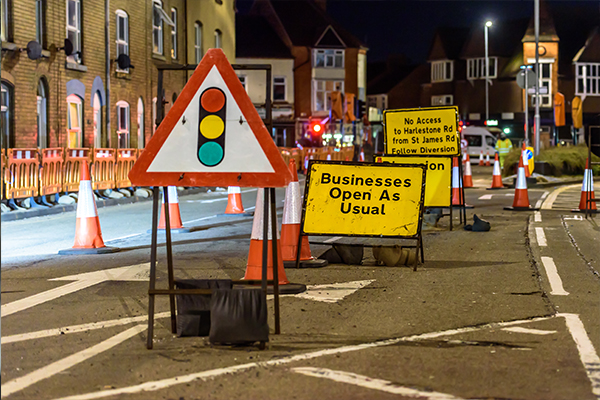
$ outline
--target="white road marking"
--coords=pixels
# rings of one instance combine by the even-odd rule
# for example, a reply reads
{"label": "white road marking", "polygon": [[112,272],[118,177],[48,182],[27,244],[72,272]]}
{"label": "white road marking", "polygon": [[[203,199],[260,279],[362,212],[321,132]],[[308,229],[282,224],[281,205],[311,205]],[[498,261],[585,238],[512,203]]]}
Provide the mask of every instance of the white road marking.
{"label": "white road marking", "polygon": [[345,346],[286,357],[268,361],[250,363],[204,371],[155,381],[149,381],[138,385],[64,397],[54,400],[89,400],[134,393],[157,391],[176,385],[188,383],[198,379],[205,381],[219,376],[237,373],[257,368],[283,365],[298,361],[303,361],[320,357],[357,351],[391,345],[404,341],[415,341],[449,335],[472,332],[484,329],[497,328],[551,319],[556,317],[540,317],[531,319],[487,324],[482,326],[461,328],[385,340],[376,342]]}
{"label": "white road marking", "polygon": [[578,220],[583,221],[584,219],[584,217],[580,215],[575,215],[573,216],[563,216],[563,219],[566,220]]}
{"label": "white road marking", "polygon": [[117,345],[147,329],[147,325],[137,325],[106,340],[98,344],[55,362],[23,376],[10,381],[0,387],[2,398],[24,389],[42,380],[46,379],[70,368]]}
{"label": "white road marking", "polygon": [[546,198],[541,207],[541,209],[543,209],[547,210],[552,209],[553,204],[557,198],[559,194],[569,189],[581,186],[578,184],[574,184],[576,185],[569,185],[560,187],[555,190]]}
{"label": "white road marking", "polygon": [[542,195],[541,197],[542,201],[544,199],[549,195],[549,191],[545,191]]}
{"label": "white road marking", "polygon": [[75,275],[51,279],[49,281],[55,281],[66,280],[75,282],[24,298],[1,306],[1,316],[4,317],[52,300],[97,284],[106,281],[114,280],[121,281],[147,281],[149,276],[149,269],[150,263],[129,266],[97,271]]}
{"label": "white road marking", "polygon": [[514,197],[515,194],[513,193],[508,193],[506,194],[505,195],[505,196],[510,197]]}
{"label": "white road marking", "polygon": [[600,398],[600,359],[595,349],[586,332],[584,325],[577,314],[564,313],[560,313],[557,315],[565,318],[566,324],[576,344],[580,357],[580,359],[592,384],[592,391],[595,396]]}
{"label": "white road marking", "polygon": [[[375,281],[376,280],[363,280],[361,281],[355,281],[329,284],[315,285],[308,285],[306,291],[302,293],[293,295],[283,295],[280,297],[294,297],[329,303],[335,303],[343,299],[351,294]],[[268,296],[269,300],[274,299],[272,295]]]}
{"label": "white road marking", "polygon": [[541,257],[542,262],[544,266],[551,288],[550,294],[555,295],[569,295],[569,292],[565,291],[563,287],[562,281],[558,273],[556,265],[551,257]]}
{"label": "white road marking", "polygon": [[[50,329],[26,333],[7,336],[3,336],[1,339],[1,344],[5,344],[29,340],[55,336],[59,336],[67,334],[85,332],[101,329],[124,325],[137,322],[147,321],[147,315],[131,317],[84,324],[68,326],[60,328]],[[170,312],[162,312],[154,315],[155,319],[165,318],[170,317]]]}
{"label": "white road marking", "polygon": [[535,211],[534,214],[534,222],[542,222],[542,217],[540,211]]}
{"label": "white road marking", "polygon": [[557,332],[558,331],[542,330],[534,329],[519,327],[509,327],[502,330],[507,331],[518,333],[532,334],[539,335],[547,335],[552,334]]}
{"label": "white road marking", "polygon": [[539,209],[541,206],[543,202],[542,198],[541,200],[540,198],[536,203],[534,208]]}
{"label": "white road marking", "polygon": [[322,243],[331,243],[336,241],[342,238],[343,237],[333,237],[331,238],[326,240]]}
{"label": "white road marking", "polygon": [[541,227],[537,227],[535,228],[538,245],[541,247],[543,247],[547,246],[547,241],[545,235],[544,229]]}
{"label": "white road marking", "polygon": [[371,378],[363,375],[360,375],[349,372],[339,371],[323,368],[303,367],[290,369],[294,372],[313,377],[329,379],[336,382],[345,383],[379,391],[415,398],[433,400],[460,400],[461,398],[447,394],[438,392],[418,390],[396,385],[392,382],[384,380]]}
{"label": "white road marking", "polygon": [[491,200],[493,196],[492,194],[485,194],[487,195],[483,195],[477,199],[481,200]]}
{"label": "white road marking", "polygon": [[215,218],[218,216],[216,215],[212,215],[210,216],[204,217],[197,219],[187,221],[183,222],[184,226],[186,224],[189,224],[195,222],[206,220],[210,219]]}

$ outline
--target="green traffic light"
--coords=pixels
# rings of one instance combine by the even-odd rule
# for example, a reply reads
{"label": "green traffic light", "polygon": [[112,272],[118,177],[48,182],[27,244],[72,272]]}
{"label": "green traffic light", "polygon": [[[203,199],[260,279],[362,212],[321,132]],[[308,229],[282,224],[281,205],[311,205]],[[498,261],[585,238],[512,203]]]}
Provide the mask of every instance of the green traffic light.
{"label": "green traffic light", "polygon": [[199,148],[198,155],[199,159],[204,165],[209,166],[214,166],[218,164],[222,161],[224,154],[223,149],[220,145],[215,142],[206,142]]}

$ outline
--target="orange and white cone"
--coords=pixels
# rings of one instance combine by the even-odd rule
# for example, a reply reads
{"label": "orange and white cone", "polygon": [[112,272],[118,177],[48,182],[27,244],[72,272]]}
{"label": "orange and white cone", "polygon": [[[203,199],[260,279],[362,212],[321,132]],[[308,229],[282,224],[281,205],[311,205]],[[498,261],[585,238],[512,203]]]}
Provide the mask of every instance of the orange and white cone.
{"label": "orange and white cone", "polygon": [[467,160],[468,153],[465,151],[463,154],[462,160],[463,166]]}
{"label": "orange and white cone", "polygon": [[228,203],[224,214],[217,214],[220,216],[251,216],[254,214],[250,212],[245,212],[242,202],[241,193],[240,187],[232,186],[228,186]]}
{"label": "orange and white cone", "polygon": [[481,149],[479,160],[479,166],[484,166],[484,157],[483,152]]}
{"label": "orange and white cone", "polygon": [[469,154],[466,154],[466,159],[464,167],[464,174],[463,181],[464,188],[471,188],[474,186],[473,183],[471,167]]}
{"label": "orange and white cone", "polygon": [[593,181],[593,172],[591,168],[590,169],[589,158],[586,161],[586,168],[584,172],[584,176],[581,191],[581,196],[580,200],[579,209],[571,210],[574,212],[598,213],[597,207],[595,202],[589,202],[587,201],[595,199],[595,195]]}
{"label": "orange and white cone", "polygon": [[503,189],[504,187],[503,183],[502,182],[501,172],[498,153],[496,153],[495,156],[492,185],[488,190],[493,189]]}
{"label": "orange and white cone", "polygon": [[70,249],[60,250],[58,254],[90,254],[111,253],[121,250],[117,247],[106,247],[103,241],[99,219],[91,182],[88,164],[85,159],[81,165],[80,180],[77,206],[76,227],[74,246]]}
{"label": "orange and white cone", "polygon": [[537,210],[531,207],[529,202],[527,186],[523,162],[522,156],[519,161],[517,179],[515,187],[515,193],[512,207],[505,207],[504,209],[508,210],[519,211],[524,211]]}
{"label": "orange and white cone", "polygon": [[452,206],[464,206],[464,200],[461,189],[462,187],[462,180],[460,176],[459,169],[458,158],[453,156],[452,181]]}
{"label": "orange and white cone", "polygon": [[[290,267],[295,266],[297,254],[300,231],[302,208],[300,192],[300,187],[296,170],[296,164],[294,159],[290,159],[289,166],[293,178],[286,189],[282,221],[281,236],[281,244],[283,261],[285,267]],[[309,267],[324,267],[329,263],[325,260],[321,260],[313,257],[312,256],[307,235],[302,237],[300,252],[300,262],[299,266],[304,268]]]}
{"label": "orange and white cone", "polygon": [[[179,203],[178,199],[177,188],[174,186],[167,186],[168,193],[170,226],[170,231],[180,233],[185,232],[189,232],[190,230],[184,227],[181,220]],[[158,229],[162,230],[166,229],[165,211],[164,194],[163,196],[162,205]]]}
{"label": "orange and white cone", "polygon": [[525,142],[523,142],[522,147],[521,156],[523,160],[524,169],[526,178],[531,176],[529,169],[529,165],[528,160],[526,146]]}
{"label": "orange and white cone", "polygon": [[[244,280],[260,281],[262,277],[263,249],[264,237],[264,200],[263,189],[258,189],[250,245],[246,270]],[[267,280],[273,280],[273,270],[274,266],[273,257],[273,237],[275,237],[275,244],[277,247],[277,260],[278,282],[280,286],[280,293],[285,294],[303,292],[307,287],[303,285],[300,291],[294,291],[294,287],[299,284],[291,284],[287,278],[283,264],[280,240],[278,231],[273,234],[271,222],[269,218],[267,237],[268,242],[267,269]]]}
{"label": "orange and white cone", "polygon": [[485,166],[491,166],[489,154],[489,151],[486,152]]}
{"label": "orange and white cone", "polygon": [[365,157],[364,152],[362,149],[359,156],[359,161],[363,162],[365,161]]}

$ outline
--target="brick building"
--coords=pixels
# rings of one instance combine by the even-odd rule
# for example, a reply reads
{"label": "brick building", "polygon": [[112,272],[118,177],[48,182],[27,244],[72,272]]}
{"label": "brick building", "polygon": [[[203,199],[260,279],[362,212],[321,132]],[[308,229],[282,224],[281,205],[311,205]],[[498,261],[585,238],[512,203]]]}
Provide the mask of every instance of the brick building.
{"label": "brick building", "polygon": [[[196,64],[208,48],[221,47],[231,61],[235,62],[235,8],[233,0],[104,0],[2,0],[2,47],[1,80],[2,85],[1,148],[93,147],[142,148],[153,134],[157,103],[157,65],[166,63]],[[185,85],[189,72],[166,72],[164,80],[166,112]],[[129,56],[131,67],[120,66],[116,59],[123,54]],[[36,51],[31,41],[41,44],[41,57],[34,60]],[[65,53],[65,39],[69,39],[73,49],[71,56]]]}

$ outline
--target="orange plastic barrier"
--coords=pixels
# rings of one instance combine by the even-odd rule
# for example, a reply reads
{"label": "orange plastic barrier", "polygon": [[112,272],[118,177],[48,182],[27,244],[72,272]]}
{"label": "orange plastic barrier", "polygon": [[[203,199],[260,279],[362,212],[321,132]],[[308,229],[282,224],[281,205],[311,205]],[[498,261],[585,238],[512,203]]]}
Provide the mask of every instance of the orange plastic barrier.
{"label": "orange plastic barrier", "polygon": [[22,149],[8,149],[8,161],[4,176],[6,187],[6,199],[25,198],[38,195],[39,189],[38,171],[39,169],[39,156],[38,149],[32,148],[26,148]]}
{"label": "orange plastic barrier", "polygon": [[41,149],[42,163],[40,170],[40,181],[39,194],[40,196],[60,193],[62,191],[63,183],[63,174],[64,152],[64,148],[48,148],[46,149]]}
{"label": "orange plastic barrier", "polygon": [[115,188],[127,188],[132,186],[131,182],[128,177],[130,171],[138,157],[138,153],[137,149],[117,149],[117,156],[115,178]]}
{"label": "orange plastic barrier", "polygon": [[[1,177],[5,177],[5,170],[7,163],[6,158],[5,149],[1,149],[0,156],[0,169]],[[0,181],[0,193],[2,200],[6,199],[5,188],[4,178],[1,178]]]}
{"label": "orange plastic barrier", "polygon": [[92,167],[91,166],[92,179],[92,190],[98,190],[113,189],[115,184],[115,173],[116,153],[116,149],[110,148],[97,148],[93,150]]}
{"label": "orange plastic barrier", "polygon": [[87,148],[67,148],[65,151],[65,155],[63,179],[63,192],[78,192],[79,187],[81,164],[84,160],[90,163],[91,161],[91,149]]}

